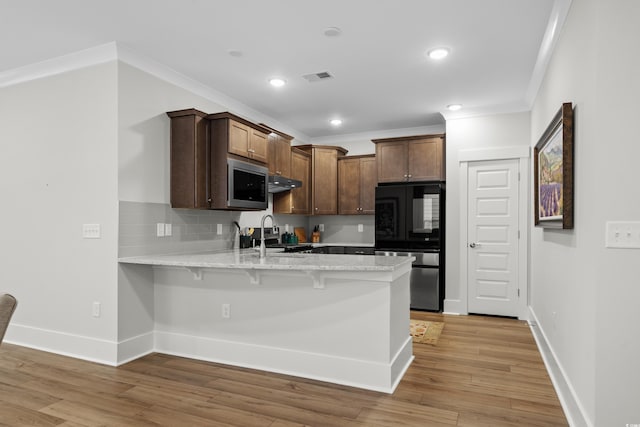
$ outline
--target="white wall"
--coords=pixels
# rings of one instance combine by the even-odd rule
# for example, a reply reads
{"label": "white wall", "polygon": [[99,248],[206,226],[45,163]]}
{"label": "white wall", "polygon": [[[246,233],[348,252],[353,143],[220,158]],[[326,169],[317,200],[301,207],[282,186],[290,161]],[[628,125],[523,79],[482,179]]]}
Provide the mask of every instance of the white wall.
{"label": "white wall", "polygon": [[636,0],[598,1],[597,14],[599,19],[597,104],[598,108],[596,142],[593,147],[595,161],[588,165],[590,172],[597,171],[596,190],[590,193],[590,205],[596,205],[600,222],[597,226],[598,246],[595,258],[599,267],[596,276],[595,302],[596,326],[596,425],[623,425],[627,423],[640,423],[640,249],[626,250],[604,249],[602,244],[603,220],[640,220],[640,193],[637,186],[640,181],[640,169],[634,161],[640,158],[637,123],[640,115],[640,51],[637,44],[640,39],[640,3]]}
{"label": "white wall", "polygon": [[579,0],[573,3],[532,111],[532,146],[536,143],[563,102],[572,101],[575,105],[575,157],[574,230],[556,231],[534,228],[531,232],[531,307],[562,371],[563,370],[588,423],[595,421],[595,354],[596,338],[594,333],[596,304],[595,300],[596,272],[600,264],[595,256],[604,234],[600,196],[594,191],[600,178],[599,156],[603,153],[597,149],[596,125],[597,121],[597,101],[594,90],[596,86],[595,30],[596,20],[594,7],[595,1]]}
{"label": "white wall", "polygon": [[[19,304],[6,338],[11,342],[98,359],[110,359],[108,354],[116,337],[116,272],[118,219],[117,194],[117,96],[115,63],[108,63],[26,82],[0,89],[0,192],[3,198],[1,217],[3,226],[1,250],[4,268],[0,270],[0,286],[17,297]],[[82,223],[97,223],[102,225],[102,239],[82,239]],[[102,303],[101,317],[96,318],[91,316],[93,301]]]}
{"label": "white wall", "polygon": [[170,120],[165,112],[189,108],[195,108],[208,113],[225,111],[224,107],[175,85],[167,82],[122,62],[118,62],[118,151],[119,179],[118,192],[120,200],[129,201],[161,203],[169,203],[169,166]]}
{"label": "white wall", "polygon": [[530,124],[529,113],[517,113],[491,116],[448,120],[446,126],[446,272],[445,312],[459,312],[458,307],[462,286],[467,284],[460,277],[460,222],[466,219],[460,217],[460,200],[461,186],[459,174],[460,167],[459,158],[459,151],[503,147],[528,146],[530,138]]}
{"label": "white wall", "polygon": [[638,273],[639,251],[635,250],[606,249],[604,240],[606,220],[640,220],[640,201],[633,186],[640,180],[639,168],[631,161],[640,155],[640,147],[629,137],[635,134],[638,114],[640,55],[636,45],[640,35],[640,4],[630,0],[573,0],[567,21],[532,111],[532,145],[534,145],[562,102],[571,101],[575,106],[575,229],[571,231],[532,230],[531,306],[567,379],[574,391],[588,424],[599,426],[613,426],[639,422],[640,347],[640,325]]}

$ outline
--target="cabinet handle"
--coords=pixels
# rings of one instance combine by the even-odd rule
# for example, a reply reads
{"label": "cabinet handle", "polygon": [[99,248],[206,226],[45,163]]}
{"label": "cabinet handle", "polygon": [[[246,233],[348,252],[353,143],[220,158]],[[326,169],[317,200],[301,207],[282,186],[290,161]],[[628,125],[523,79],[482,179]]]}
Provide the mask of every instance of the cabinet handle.
{"label": "cabinet handle", "polygon": [[248,149],[248,152],[253,153],[256,151],[253,149]]}

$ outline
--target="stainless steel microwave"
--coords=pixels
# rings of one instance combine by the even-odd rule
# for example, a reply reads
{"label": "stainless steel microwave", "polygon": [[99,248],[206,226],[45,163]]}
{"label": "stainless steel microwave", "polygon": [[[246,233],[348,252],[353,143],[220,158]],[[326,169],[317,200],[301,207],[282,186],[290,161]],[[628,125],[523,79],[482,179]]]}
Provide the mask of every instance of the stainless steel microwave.
{"label": "stainless steel microwave", "polygon": [[268,168],[230,158],[227,161],[228,200],[226,205],[230,208],[237,208],[263,210],[267,209],[268,205]]}

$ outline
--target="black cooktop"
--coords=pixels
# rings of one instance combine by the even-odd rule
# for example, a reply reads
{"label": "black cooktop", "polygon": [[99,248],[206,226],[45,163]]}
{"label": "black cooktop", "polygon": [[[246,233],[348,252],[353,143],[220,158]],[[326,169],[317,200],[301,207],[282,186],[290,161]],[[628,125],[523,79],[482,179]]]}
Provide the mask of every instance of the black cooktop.
{"label": "black cooktop", "polygon": [[282,252],[299,252],[311,250],[314,247],[310,244],[287,244],[278,243],[274,244],[268,244],[267,247],[272,248],[282,248],[285,250]]}

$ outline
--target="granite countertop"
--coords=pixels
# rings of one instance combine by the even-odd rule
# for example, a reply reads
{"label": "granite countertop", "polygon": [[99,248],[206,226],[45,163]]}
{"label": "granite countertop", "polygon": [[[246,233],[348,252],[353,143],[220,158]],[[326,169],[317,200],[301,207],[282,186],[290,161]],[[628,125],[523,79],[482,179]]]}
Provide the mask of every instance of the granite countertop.
{"label": "granite countertop", "polygon": [[202,253],[153,255],[119,258],[119,263],[198,268],[241,269],[264,270],[291,270],[314,271],[367,271],[390,272],[412,263],[413,257],[393,257],[362,255],[342,255],[287,253],[268,253],[265,259],[260,259],[257,251],[253,249],[242,249],[229,251]]}

